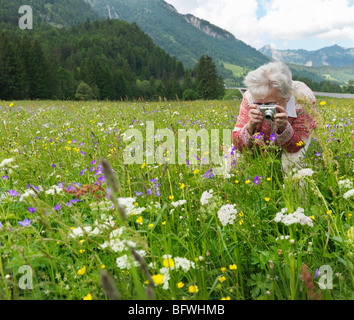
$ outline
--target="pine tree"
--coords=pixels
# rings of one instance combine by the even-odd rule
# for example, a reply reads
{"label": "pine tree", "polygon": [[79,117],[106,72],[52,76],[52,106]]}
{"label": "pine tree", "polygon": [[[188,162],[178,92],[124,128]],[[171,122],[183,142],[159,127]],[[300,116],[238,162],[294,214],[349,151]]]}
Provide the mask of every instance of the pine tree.
{"label": "pine tree", "polygon": [[211,57],[203,55],[200,59],[197,65],[196,70],[196,89],[199,96],[203,99],[218,99],[223,97],[224,93],[224,87],[223,80],[218,76],[215,64],[213,62]]}

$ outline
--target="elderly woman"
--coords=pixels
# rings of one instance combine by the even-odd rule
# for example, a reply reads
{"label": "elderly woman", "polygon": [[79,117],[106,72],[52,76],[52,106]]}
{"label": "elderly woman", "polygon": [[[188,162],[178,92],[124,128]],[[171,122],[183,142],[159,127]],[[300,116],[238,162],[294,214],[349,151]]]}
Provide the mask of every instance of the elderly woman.
{"label": "elderly woman", "polygon": [[[292,74],[288,67],[282,62],[271,62],[253,71],[249,72],[244,81],[248,89],[244,94],[236,124],[232,136],[232,140],[236,148],[242,152],[245,148],[253,149],[255,144],[268,145],[272,141],[283,149],[282,156],[282,166],[285,173],[287,173],[292,165],[298,166],[299,158],[306,150],[309,144],[311,137],[311,131],[316,128],[316,123],[309,113],[305,111],[303,106],[298,101],[306,101],[315,109],[316,100],[313,93],[304,83],[297,81],[292,81]],[[260,110],[260,105],[275,105],[276,112],[272,119],[265,119],[264,115]]]}

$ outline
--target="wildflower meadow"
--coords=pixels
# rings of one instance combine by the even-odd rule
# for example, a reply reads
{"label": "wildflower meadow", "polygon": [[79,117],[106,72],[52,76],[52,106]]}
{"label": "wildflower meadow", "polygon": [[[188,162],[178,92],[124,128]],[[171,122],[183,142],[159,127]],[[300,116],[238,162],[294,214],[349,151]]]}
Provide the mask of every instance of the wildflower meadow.
{"label": "wildflower meadow", "polygon": [[[354,101],[349,99],[324,99],[317,98],[316,127],[311,144],[301,162],[303,167],[285,176],[282,172],[280,151],[272,144],[257,155],[245,154],[236,160],[234,147],[227,154],[222,151],[223,133],[231,132],[236,122],[240,101],[194,101],[126,102],[0,101],[0,299],[71,300],[141,299],[174,300],[354,300],[354,209],[354,138],[353,127]],[[182,129],[218,133],[219,144],[205,149],[190,143],[192,139],[178,134]],[[225,174],[217,173],[211,155],[215,151],[231,165]],[[164,142],[172,137],[176,148],[163,148]],[[188,142],[185,154],[178,153],[178,145]],[[130,135],[133,129],[141,134],[141,139]],[[171,137],[160,137],[162,131],[171,133]],[[147,122],[154,124],[153,130],[147,131]],[[127,149],[131,162],[127,163]]]}

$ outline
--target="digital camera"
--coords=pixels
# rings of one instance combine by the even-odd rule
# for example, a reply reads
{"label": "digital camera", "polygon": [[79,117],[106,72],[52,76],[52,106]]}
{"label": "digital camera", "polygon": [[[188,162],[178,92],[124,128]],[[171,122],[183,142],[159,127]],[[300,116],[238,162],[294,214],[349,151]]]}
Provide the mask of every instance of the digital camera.
{"label": "digital camera", "polygon": [[259,109],[263,114],[266,120],[273,120],[274,118],[274,116],[277,112],[275,105],[259,105]]}

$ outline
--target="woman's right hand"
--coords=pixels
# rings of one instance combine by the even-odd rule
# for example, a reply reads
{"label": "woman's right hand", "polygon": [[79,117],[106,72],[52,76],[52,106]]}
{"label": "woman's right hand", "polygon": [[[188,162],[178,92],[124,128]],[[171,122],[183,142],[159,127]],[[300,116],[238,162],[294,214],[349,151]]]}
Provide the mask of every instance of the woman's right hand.
{"label": "woman's right hand", "polygon": [[253,104],[248,108],[250,108],[249,115],[248,114],[249,118],[247,125],[248,130],[251,135],[253,135],[255,130],[256,130],[257,125],[263,123],[264,119],[263,114],[259,109],[258,105],[254,104]]}

